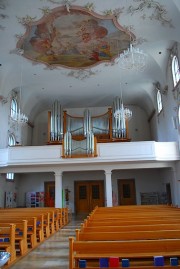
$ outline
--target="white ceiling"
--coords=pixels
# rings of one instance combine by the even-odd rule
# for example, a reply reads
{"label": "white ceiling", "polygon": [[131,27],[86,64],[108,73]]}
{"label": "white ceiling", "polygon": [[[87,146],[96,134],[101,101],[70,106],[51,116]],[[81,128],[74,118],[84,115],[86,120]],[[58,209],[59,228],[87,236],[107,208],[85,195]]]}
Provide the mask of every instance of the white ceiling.
{"label": "white ceiling", "polygon": [[[42,9],[46,7],[53,9],[62,5],[68,1],[60,0],[0,0],[0,95],[6,98],[12,89],[20,86],[21,65],[23,64],[22,91],[22,103],[24,112],[29,115],[32,122],[39,112],[49,109],[56,98],[59,100],[64,108],[83,107],[112,106],[113,98],[120,95],[120,86],[122,87],[124,103],[131,105],[137,105],[147,111],[149,116],[154,109],[154,87],[153,83],[159,81],[163,88],[167,84],[166,77],[166,67],[171,48],[174,42],[180,42],[180,0],[105,0],[75,0],[69,1],[70,4],[83,7],[89,2],[94,4],[94,11],[101,15],[108,10],[114,11],[119,8],[122,12],[118,18],[118,23],[124,27],[133,26],[132,31],[139,43],[137,46],[145,52],[148,56],[147,66],[145,70],[141,72],[137,72],[130,70],[121,70],[118,63],[101,63],[98,65],[81,70],[59,67],[52,70],[42,63],[35,63],[19,55],[16,48],[18,40],[17,36],[24,35],[26,28],[19,22],[18,18],[24,18],[28,15],[38,21],[43,16]],[[139,9],[132,14],[127,12],[130,6]]]}

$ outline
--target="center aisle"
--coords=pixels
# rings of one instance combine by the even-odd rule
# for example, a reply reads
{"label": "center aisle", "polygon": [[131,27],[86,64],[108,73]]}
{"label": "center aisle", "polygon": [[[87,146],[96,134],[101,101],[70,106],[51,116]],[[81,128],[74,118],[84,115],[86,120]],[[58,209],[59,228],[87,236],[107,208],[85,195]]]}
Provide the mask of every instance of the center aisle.
{"label": "center aisle", "polygon": [[70,223],[64,227],[41,244],[35,249],[33,250],[13,265],[7,268],[14,269],[46,269],[44,268],[50,269],[48,268],[55,269],[69,269],[69,236],[75,236],[75,229],[80,228],[80,224],[84,221],[84,217],[73,217]]}

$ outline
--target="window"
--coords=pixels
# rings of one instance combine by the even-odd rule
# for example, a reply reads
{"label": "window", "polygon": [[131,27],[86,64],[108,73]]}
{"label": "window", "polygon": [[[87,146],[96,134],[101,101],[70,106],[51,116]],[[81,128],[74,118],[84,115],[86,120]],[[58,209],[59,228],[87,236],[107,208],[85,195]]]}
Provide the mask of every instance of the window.
{"label": "window", "polygon": [[161,112],[163,107],[162,106],[162,98],[160,90],[158,88],[157,93],[157,104],[158,114]]}
{"label": "window", "polygon": [[8,146],[12,146],[16,144],[16,140],[14,135],[12,134],[10,134],[8,140]]}
{"label": "window", "polygon": [[178,107],[178,123],[180,126],[180,104]]}
{"label": "window", "polygon": [[11,101],[11,113],[10,111],[11,117],[12,119],[16,119],[17,113],[18,108],[17,101],[14,97]]}
{"label": "window", "polygon": [[176,55],[174,55],[172,59],[172,71],[173,81],[174,87],[177,85],[180,79],[180,76],[179,63],[178,59]]}
{"label": "window", "polygon": [[14,173],[7,173],[6,175],[6,179],[10,181],[13,181],[14,179]]}
{"label": "window", "polygon": [[[14,135],[13,134],[9,134],[8,141],[8,145],[11,146],[15,145],[16,144],[16,140]],[[7,173],[6,175],[6,179],[10,181],[14,181],[14,173]]]}

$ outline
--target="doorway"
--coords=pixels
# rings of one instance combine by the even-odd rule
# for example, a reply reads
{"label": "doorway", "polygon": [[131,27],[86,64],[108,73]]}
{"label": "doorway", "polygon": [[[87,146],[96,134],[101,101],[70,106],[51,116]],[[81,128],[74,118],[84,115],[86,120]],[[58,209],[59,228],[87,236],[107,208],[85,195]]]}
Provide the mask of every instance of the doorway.
{"label": "doorway", "polygon": [[133,179],[128,179],[126,180],[118,180],[118,191],[119,205],[136,205],[136,197],[135,184],[135,180]]}
{"label": "doorway", "polygon": [[166,186],[167,200],[167,204],[172,205],[172,201],[171,192],[171,187],[170,183],[167,183]]}
{"label": "doorway", "polygon": [[44,182],[44,188],[45,192],[44,205],[46,207],[54,207],[55,205],[55,182],[53,181],[49,182]]}
{"label": "doorway", "polygon": [[76,214],[87,214],[91,212],[94,208],[96,206],[104,206],[104,181],[102,180],[98,181],[79,181],[75,182],[75,198]]}

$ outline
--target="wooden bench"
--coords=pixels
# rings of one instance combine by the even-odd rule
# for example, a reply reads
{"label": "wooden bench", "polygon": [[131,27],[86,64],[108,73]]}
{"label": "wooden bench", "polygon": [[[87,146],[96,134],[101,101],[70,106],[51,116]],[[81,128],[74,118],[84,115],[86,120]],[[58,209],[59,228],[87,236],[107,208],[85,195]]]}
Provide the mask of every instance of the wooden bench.
{"label": "wooden bench", "polygon": [[164,224],[169,224],[173,223],[176,224],[180,223],[180,219],[174,219],[168,218],[170,219],[144,219],[143,221],[141,220],[128,220],[124,219],[122,220],[116,219],[98,220],[92,220],[94,221],[89,220],[85,220],[84,223],[84,227],[88,227],[103,226],[123,226],[128,225],[126,226],[135,225],[140,225],[142,224],[147,225]]}
{"label": "wooden bench", "polygon": [[11,256],[7,263],[8,263],[8,265],[12,263],[16,258],[15,241],[15,233],[16,225],[14,224],[9,224],[5,226],[1,226],[0,224],[0,251],[2,251],[9,252]]}
{"label": "wooden bench", "polygon": [[92,226],[84,227],[83,223],[81,224],[81,228],[80,230],[84,232],[107,232],[111,231],[116,232],[122,232],[122,231],[126,232],[131,231],[149,231],[168,230],[179,230],[180,228],[180,227],[179,223],[157,224],[150,224],[144,225],[142,221],[142,223],[138,225],[128,225],[110,226],[111,225],[103,226]]}
{"label": "wooden bench", "polygon": [[85,241],[107,241],[136,240],[141,240],[146,239],[150,240],[155,239],[180,239],[180,228],[179,226],[179,230],[164,230],[144,231],[124,231],[114,232],[113,230],[109,230],[109,232],[87,232],[81,231],[78,229],[76,229],[76,240]]}
{"label": "wooden bench", "polygon": [[78,261],[81,259],[89,261],[96,261],[100,259],[100,258],[117,257],[120,259],[126,258],[124,259],[153,259],[154,256],[162,256],[167,258],[172,257],[180,257],[180,239],[142,240],[117,241],[78,241],[73,239],[75,238],[71,237],[69,239],[69,269],[73,269],[77,267]]}
{"label": "wooden bench", "polygon": [[[176,266],[173,266],[173,267],[170,265],[164,265],[163,267],[161,266],[155,266],[151,264],[152,265],[144,265],[146,266],[137,265],[133,266],[135,265],[129,267],[129,269],[172,269],[174,267],[177,269],[179,269],[180,267],[180,265]],[[95,268],[95,266],[91,267],[93,266],[88,266],[87,269],[101,269],[104,267],[99,267],[98,264]],[[75,267],[77,266],[73,267],[73,269],[79,269],[79,266]],[[122,266],[120,266],[118,267],[115,268],[118,269],[122,269]],[[114,269],[115,267],[108,267],[108,269]]]}
{"label": "wooden bench", "polygon": [[[27,220],[24,220],[16,222],[15,221],[12,223],[16,225],[15,234],[15,244],[16,254],[20,253],[20,255],[22,255],[26,254],[28,249],[27,244]],[[6,227],[10,224],[6,222],[8,221],[0,221],[0,226],[2,227]]]}
{"label": "wooden bench", "polygon": [[42,242],[44,239],[44,215],[42,214],[36,213],[36,214],[32,212],[27,212],[9,211],[8,209],[8,212],[3,212],[1,211],[0,221],[4,218],[18,218],[22,220],[23,219],[27,219],[35,217],[36,219],[36,237],[38,242]]}
{"label": "wooden bench", "polygon": [[[28,217],[24,220],[27,220],[27,246],[31,248],[33,248],[37,246],[37,237],[36,228],[37,218],[33,217]],[[15,223],[15,224],[20,222],[24,218],[14,216],[8,217],[10,216],[4,216],[0,215],[0,222],[11,223]]]}

